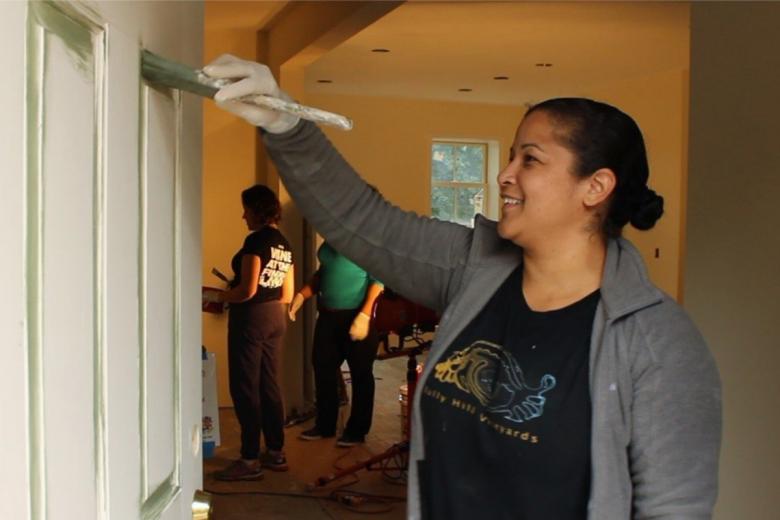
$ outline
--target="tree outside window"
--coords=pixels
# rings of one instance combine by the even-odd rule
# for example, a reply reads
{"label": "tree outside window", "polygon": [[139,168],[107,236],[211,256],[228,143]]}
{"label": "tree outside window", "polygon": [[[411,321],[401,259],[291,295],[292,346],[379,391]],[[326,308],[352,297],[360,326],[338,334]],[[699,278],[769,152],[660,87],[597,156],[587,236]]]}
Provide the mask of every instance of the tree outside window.
{"label": "tree outside window", "polygon": [[487,143],[471,143],[436,141],[432,144],[431,155],[431,204],[432,216],[439,219],[472,226],[475,214],[482,213],[486,204],[485,195],[487,191],[486,180]]}

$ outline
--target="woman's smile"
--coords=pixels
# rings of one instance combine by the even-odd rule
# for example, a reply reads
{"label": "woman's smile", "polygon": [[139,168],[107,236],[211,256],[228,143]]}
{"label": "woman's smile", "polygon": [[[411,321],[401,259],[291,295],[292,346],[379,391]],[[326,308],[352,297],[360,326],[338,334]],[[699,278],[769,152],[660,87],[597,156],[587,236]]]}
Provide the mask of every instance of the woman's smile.
{"label": "woman's smile", "polygon": [[520,206],[524,203],[524,199],[510,197],[502,194],[503,211],[513,210],[515,208]]}

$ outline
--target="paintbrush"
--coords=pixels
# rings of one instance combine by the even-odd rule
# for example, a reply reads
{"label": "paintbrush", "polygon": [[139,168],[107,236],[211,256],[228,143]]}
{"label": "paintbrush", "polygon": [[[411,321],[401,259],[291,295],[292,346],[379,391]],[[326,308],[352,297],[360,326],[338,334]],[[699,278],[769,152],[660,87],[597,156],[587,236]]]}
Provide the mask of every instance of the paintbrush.
{"label": "paintbrush", "polygon": [[212,268],[211,273],[221,280],[228,284],[230,283],[230,280],[220,271],[216,268]]}
{"label": "paintbrush", "polygon": [[[141,68],[142,76],[151,83],[163,85],[170,88],[187,91],[204,97],[213,98],[219,89],[229,84],[231,80],[211,78],[201,71],[167,59],[143,49],[142,53]],[[291,114],[310,121],[326,124],[345,130],[352,130],[353,122],[347,117],[315,108],[264,95],[251,95],[239,99],[244,102],[249,102],[264,108]]]}

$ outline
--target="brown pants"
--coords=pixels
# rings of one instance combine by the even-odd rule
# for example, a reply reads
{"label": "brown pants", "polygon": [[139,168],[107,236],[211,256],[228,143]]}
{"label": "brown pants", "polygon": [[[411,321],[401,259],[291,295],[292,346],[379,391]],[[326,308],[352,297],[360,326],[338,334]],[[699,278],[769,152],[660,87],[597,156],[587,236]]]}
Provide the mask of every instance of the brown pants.
{"label": "brown pants", "polygon": [[241,430],[241,457],[245,459],[257,459],[260,451],[260,435],[264,434],[266,447],[271,450],[281,450],[284,444],[284,423],[285,415],[280,380],[282,357],[283,337],[286,330],[284,305],[277,301],[232,306],[230,310],[228,329],[228,351],[230,391]]}

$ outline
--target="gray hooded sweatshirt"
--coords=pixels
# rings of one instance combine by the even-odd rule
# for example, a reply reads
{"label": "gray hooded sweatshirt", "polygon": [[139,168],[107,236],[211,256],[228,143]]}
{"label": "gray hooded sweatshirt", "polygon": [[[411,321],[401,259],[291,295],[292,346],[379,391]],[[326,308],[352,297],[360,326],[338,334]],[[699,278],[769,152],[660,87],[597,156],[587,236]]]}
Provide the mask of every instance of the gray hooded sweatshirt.
{"label": "gray hooded sweatshirt", "polygon": [[[624,238],[609,241],[590,345],[590,393],[592,405],[592,473],[588,520],[710,520],[717,494],[718,459],[721,435],[721,403],[719,378],[715,363],[700,333],[677,303],[650,282],[638,251]],[[420,216],[394,207],[364,183],[314,124],[302,122],[285,134],[264,134],[264,142],[293,200],[311,223],[335,248],[399,293],[443,314],[413,401],[408,490],[408,519],[421,518],[417,462],[425,458],[420,410],[420,392],[441,354],[486,304],[505,279],[522,261],[522,248],[498,236],[495,222],[478,217],[473,229]]]}

